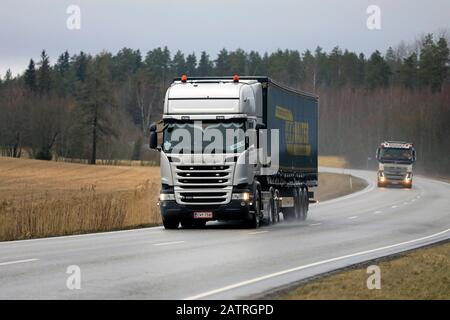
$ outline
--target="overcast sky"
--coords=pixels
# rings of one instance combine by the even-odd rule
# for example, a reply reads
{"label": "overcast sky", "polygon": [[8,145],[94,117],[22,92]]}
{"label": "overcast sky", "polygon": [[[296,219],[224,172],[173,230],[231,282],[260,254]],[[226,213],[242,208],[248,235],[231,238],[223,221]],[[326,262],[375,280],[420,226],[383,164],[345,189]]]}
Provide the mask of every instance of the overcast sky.
{"label": "overcast sky", "polygon": [[[155,47],[167,45],[172,52],[180,49],[185,52],[206,50],[214,59],[219,50],[224,47],[230,50],[238,48],[263,52],[283,48],[303,50],[313,49],[319,45],[328,51],[337,45],[351,50],[368,54],[377,49],[383,52],[390,46],[394,46],[403,41],[412,42],[422,34],[450,28],[450,0],[444,0],[291,0],[275,0],[271,1],[255,0],[164,0],[128,0],[124,1],[102,0],[1,0],[0,21],[0,74],[4,75],[7,68],[11,68],[15,74],[24,70],[30,58],[37,60],[42,49],[46,49],[54,62],[57,56],[66,49],[72,54],[81,51],[96,53],[104,49],[115,52],[124,46],[139,49],[144,53]],[[369,30],[365,24],[369,15],[366,11],[369,5],[378,5],[381,10],[381,30]],[[66,11],[71,4],[78,5],[81,11],[81,29],[69,30],[65,24],[69,16]]]}

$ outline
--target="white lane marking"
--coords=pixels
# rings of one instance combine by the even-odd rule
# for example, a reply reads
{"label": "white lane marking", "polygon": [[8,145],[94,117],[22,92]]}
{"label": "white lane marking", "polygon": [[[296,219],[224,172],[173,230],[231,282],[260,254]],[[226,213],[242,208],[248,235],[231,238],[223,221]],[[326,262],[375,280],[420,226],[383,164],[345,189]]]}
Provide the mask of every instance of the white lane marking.
{"label": "white lane marking", "polygon": [[157,243],[153,244],[153,246],[163,246],[172,245],[184,243],[186,241],[175,241],[171,242]]}
{"label": "white lane marking", "polygon": [[410,202],[404,202],[404,205],[406,205]]}
{"label": "white lane marking", "polygon": [[253,235],[267,233],[270,231],[254,231],[256,232],[251,232],[247,234],[249,235]]}
{"label": "white lane marking", "polygon": [[415,202],[417,200],[415,198],[411,200],[411,202]]}
{"label": "white lane marking", "polygon": [[309,224],[309,226],[317,226],[323,224],[321,223],[312,223],[314,224]]}
{"label": "white lane marking", "polygon": [[32,259],[18,260],[14,261],[4,262],[0,263],[0,266],[10,265],[15,264],[31,262],[38,261],[39,259],[34,258]]}
{"label": "white lane marking", "polygon": [[373,213],[375,214],[379,214],[383,212],[378,210]]}
{"label": "white lane marking", "polygon": [[230,285],[220,288],[216,289],[186,298],[183,300],[194,300],[199,299],[233,289],[265,280],[286,274],[316,266],[325,264],[358,256],[376,252],[401,246],[433,238],[437,236],[445,234],[450,232],[450,229],[446,229],[446,230],[424,237],[403,242],[374,249],[368,250],[346,255],[325,260],[281,271],[262,276]]}
{"label": "white lane marking", "polygon": [[397,205],[393,205],[394,206],[390,207],[394,209],[398,207]]}
{"label": "white lane marking", "polygon": [[350,217],[347,218],[351,220],[353,219],[357,219],[359,217],[357,216],[352,216]]}
{"label": "white lane marking", "polygon": [[4,245],[21,243],[26,242],[24,243],[29,243],[38,241],[55,240],[75,238],[80,238],[96,236],[109,235],[125,233],[137,232],[142,231],[151,231],[155,230],[164,229],[164,226],[154,226],[156,227],[141,228],[122,230],[93,233],[80,234],[74,235],[60,236],[40,238],[32,239],[20,240],[4,241],[0,242],[0,245]]}

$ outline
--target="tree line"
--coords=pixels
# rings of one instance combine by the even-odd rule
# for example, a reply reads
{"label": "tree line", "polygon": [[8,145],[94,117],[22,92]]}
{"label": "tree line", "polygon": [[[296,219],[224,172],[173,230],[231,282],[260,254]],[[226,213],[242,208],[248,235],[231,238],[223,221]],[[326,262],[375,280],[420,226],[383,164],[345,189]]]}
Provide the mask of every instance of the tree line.
{"label": "tree line", "polygon": [[[186,54],[180,51],[172,54],[167,47],[150,50],[144,55],[138,50],[124,48],[115,54],[105,51],[93,56],[83,52],[71,55],[66,50],[52,65],[46,52],[42,51],[39,61],[30,60],[27,70],[14,78],[9,70],[0,81],[0,147],[2,155],[14,157],[28,156],[39,159],[84,159],[93,164],[99,159],[131,159],[140,160],[156,157],[143,146],[149,124],[160,119],[162,113],[164,93],[173,78],[185,74],[189,76],[234,75],[266,75],[290,87],[317,93],[320,97],[320,153],[343,155],[354,165],[364,165],[382,139],[404,139],[419,144],[424,162],[439,171],[450,170],[448,148],[443,147],[441,135],[448,132],[450,101],[448,96],[449,82],[449,50],[447,39],[430,34],[423,37],[417,45],[392,47],[383,54],[378,50],[368,56],[336,47],[328,52],[319,47],[312,51],[280,50],[270,53],[247,52],[241,49],[230,51],[222,49],[214,59],[206,52]],[[446,153],[446,159],[442,159],[442,152]]]}

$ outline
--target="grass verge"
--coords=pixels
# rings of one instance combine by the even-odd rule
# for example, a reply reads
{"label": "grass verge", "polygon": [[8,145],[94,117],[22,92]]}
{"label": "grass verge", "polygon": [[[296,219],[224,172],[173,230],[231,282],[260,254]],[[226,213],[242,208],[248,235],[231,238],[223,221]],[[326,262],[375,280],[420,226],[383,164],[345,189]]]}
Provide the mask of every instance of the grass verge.
{"label": "grass verge", "polygon": [[[419,249],[402,254],[380,259],[355,266],[343,271],[338,271],[293,287],[271,294],[263,298],[290,300],[347,300],[380,299],[396,300],[401,299],[436,300],[450,300],[450,241],[428,247]],[[381,289],[368,290],[366,282],[369,276],[366,271],[368,265],[377,265],[381,271]]]}

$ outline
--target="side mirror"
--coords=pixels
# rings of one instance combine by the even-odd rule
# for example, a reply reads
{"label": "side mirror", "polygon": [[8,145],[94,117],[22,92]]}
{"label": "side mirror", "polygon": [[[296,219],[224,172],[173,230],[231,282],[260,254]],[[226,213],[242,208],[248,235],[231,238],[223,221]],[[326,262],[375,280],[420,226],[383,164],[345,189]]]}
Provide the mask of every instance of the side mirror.
{"label": "side mirror", "polygon": [[157,128],[156,124],[152,123],[154,124],[150,125],[150,134],[149,147],[152,149],[157,149],[157,141],[158,139],[156,130]]}
{"label": "side mirror", "polygon": [[413,149],[412,153],[413,157],[413,162],[416,162],[416,151]]}
{"label": "side mirror", "polygon": [[380,148],[377,148],[376,155],[376,159],[379,160],[380,154]]}

